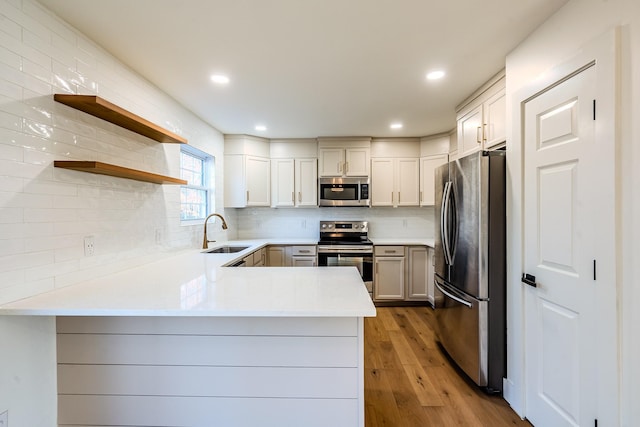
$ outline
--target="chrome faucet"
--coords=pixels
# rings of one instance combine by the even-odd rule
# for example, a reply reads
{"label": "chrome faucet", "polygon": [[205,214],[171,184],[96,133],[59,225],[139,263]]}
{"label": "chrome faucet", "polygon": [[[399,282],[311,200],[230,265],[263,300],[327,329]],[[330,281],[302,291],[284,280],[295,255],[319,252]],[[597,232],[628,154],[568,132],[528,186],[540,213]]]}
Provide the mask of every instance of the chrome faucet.
{"label": "chrome faucet", "polygon": [[207,249],[208,247],[208,243],[213,242],[215,242],[215,240],[208,240],[207,237],[207,223],[210,218],[214,216],[216,216],[220,218],[222,222],[222,229],[225,230],[228,228],[225,220],[222,215],[215,213],[211,213],[213,214],[208,215],[205,220],[204,223],[204,232],[203,245],[202,249]]}

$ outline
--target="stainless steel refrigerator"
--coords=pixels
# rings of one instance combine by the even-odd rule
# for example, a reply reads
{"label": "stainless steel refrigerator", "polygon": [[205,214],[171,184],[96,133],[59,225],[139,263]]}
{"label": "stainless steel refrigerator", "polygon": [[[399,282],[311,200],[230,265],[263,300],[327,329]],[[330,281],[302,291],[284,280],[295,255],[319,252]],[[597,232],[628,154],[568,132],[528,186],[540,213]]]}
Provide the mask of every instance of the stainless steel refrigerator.
{"label": "stainless steel refrigerator", "polygon": [[502,381],[506,374],[506,253],[506,225],[505,151],[492,151],[475,153],[451,162],[436,169],[435,175],[436,197],[435,268],[436,304],[437,332],[441,345],[462,370],[478,385],[493,393],[502,393]]}

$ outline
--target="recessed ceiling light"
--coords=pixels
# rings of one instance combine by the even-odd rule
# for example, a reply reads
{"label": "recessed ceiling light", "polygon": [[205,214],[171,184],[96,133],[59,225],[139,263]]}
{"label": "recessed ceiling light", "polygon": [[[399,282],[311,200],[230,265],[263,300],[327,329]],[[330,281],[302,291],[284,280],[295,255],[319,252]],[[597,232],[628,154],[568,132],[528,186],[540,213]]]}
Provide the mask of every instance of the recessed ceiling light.
{"label": "recessed ceiling light", "polygon": [[230,80],[227,76],[219,74],[216,74],[211,76],[211,80],[215,83],[220,84],[228,84]]}
{"label": "recessed ceiling light", "polygon": [[255,130],[260,131],[266,131],[267,129],[267,127],[263,125],[256,125],[255,128]]}
{"label": "recessed ceiling light", "polygon": [[441,70],[438,70],[430,72],[425,77],[429,80],[437,80],[442,78],[445,76],[445,72]]}
{"label": "recessed ceiling light", "polygon": [[392,123],[390,126],[391,129],[401,129],[403,126],[403,124],[401,123]]}

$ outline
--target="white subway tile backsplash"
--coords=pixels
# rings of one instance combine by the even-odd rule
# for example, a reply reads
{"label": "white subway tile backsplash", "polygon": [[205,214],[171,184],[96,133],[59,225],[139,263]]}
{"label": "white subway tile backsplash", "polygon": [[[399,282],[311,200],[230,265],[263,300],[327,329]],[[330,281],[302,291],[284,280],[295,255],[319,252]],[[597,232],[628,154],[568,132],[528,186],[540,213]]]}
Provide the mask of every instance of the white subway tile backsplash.
{"label": "white subway tile backsplash", "polygon": [[21,53],[23,57],[31,61],[50,71],[52,66],[51,53],[51,42],[49,33],[47,33],[47,38],[45,39],[38,35],[28,30],[23,30],[22,35],[22,40],[23,46]]}
{"label": "white subway tile backsplash", "polygon": [[7,34],[16,39],[20,39],[22,30],[22,27],[15,22],[0,12],[0,31]]}
{"label": "white subway tile backsplash", "polygon": [[22,162],[24,159],[24,149],[21,147],[13,145],[8,145],[0,143],[0,159],[12,161],[17,162]]}
{"label": "white subway tile backsplash", "polygon": [[[6,302],[150,261],[166,250],[199,245],[201,226],[181,227],[179,217],[179,187],[157,185],[118,178],[53,168],[54,159],[97,160],[174,176],[179,173],[179,146],[169,147],[53,101],[52,93],[96,94],[174,132],[188,136],[191,144],[221,158],[223,151],[223,136],[60,19],[34,0],[6,0],[0,3],[0,272],[13,272],[3,277],[0,304]],[[84,257],[83,238],[92,234],[96,240],[96,256]],[[155,244],[155,230],[161,230],[162,245]],[[226,214],[230,224],[234,224],[234,210]],[[221,205],[223,196],[218,194],[216,202]]]}
{"label": "white subway tile backsplash", "polygon": [[[0,257],[17,254],[24,253],[25,251],[25,243],[24,239],[16,239],[12,238],[10,239],[0,239]],[[2,213],[2,208],[0,208],[0,220]]]}
{"label": "white subway tile backsplash", "polygon": [[22,62],[22,58],[16,53],[11,51],[4,47],[0,47],[0,62],[18,70],[21,68]]}
{"label": "white subway tile backsplash", "polygon": [[25,281],[25,272],[24,268],[19,270],[5,271],[0,271],[0,289],[11,286],[17,284],[23,284]]}
{"label": "white subway tile backsplash", "polygon": [[33,267],[38,267],[43,265],[52,264],[54,261],[54,251],[40,251],[38,252],[25,253],[14,255],[12,255],[0,258],[0,272],[4,272],[18,270],[22,270]]}

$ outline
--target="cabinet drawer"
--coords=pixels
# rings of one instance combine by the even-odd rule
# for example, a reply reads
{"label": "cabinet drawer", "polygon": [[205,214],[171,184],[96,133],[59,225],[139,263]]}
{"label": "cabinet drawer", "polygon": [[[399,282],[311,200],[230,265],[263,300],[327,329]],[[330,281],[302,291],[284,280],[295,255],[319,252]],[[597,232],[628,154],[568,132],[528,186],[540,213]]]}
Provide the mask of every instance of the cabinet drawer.
{"label": "cabinet drawer", "polygon": [[292,246],[292,253],[291,251],[292,256],[300,255],[305,256],[315,256],[316,254],[316,246],[314,245],[306,245],[304,246]]}
{"label": "cabinet drawer", "polygon": [[404,256],[404,246],[374,246],[374,256]]}

